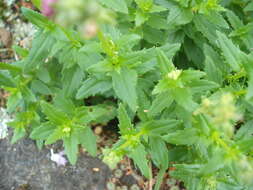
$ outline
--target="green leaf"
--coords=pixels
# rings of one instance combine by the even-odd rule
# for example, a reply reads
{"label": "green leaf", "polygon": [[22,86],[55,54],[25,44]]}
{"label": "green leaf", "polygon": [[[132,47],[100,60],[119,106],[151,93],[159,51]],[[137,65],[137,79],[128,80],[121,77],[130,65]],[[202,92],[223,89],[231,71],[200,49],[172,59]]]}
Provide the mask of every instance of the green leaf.
{"label": "green leaf", "polygon": [[207,55],[205,62],[205,71],[207,74],[207,78],[212,81],[216,82],[218,84],[222,84],[222,79],[223,81],[222,74],[221,70],[217,67],[216,66],[213,60],[208,56]]}
{"label": "green leaf", "polygon": [[45,84],[39,80],[34,80],[33,82],[32,80],[31,87],[34,91],[44,95],[48,95],[52,93],[51,91],[46,84]]}
{"label": "green leaf", "polygon": [[22,99],[22,95],[21,94],[18,90],[17,92],[12,93],[10,97],[8,97],[7,104],[7,108],[8,112],[12,113],[13,112],[16,110],[17,106],[21,103]]}
{"label": "green leaf", "polygon": [[20,127],[16,127],[14,130],[14,132],[13,136],[11,140],[11,144],[14,144],[15,143],[26,135],[26,132],[24,128]]}
{"label": "green leaf", "polygon": [[9,63],[6,63],[0,62],[0,70],[10,70],[8,71],[20,72],[18,73],[22,72],[22,69],[19,67]]}
{"label": "green leaf", "polygon": [[148,134],[148,136],[159,136],[161,134],[166,134],[170,132],[171,131],[175,131],[178,127],[178,126],[181,122],[181,121],[170,119],[162,119],[158,120],[154,120],[143,122],[140,126],[140,128]]}
{"label": "green leaf", "polygon": [[76,109],[76,108],[73,102],[69,97],[68,99],[62,91],[59,91],[57,95],[55,96],[53,105],[58,109],[62,111],[66,114],[67,114],[69,118],[73,117],[75,113]]}
{"label": "green leaf", "polygon": [[17,45],[13,45],[12,48],[17,54],[23,58],[24,58],[28,56],[29,52],[28,50]]}
{"label": "green leaf", "polygon": [[34,4],[36,8],[40,9],[41,7],[41,0],[31,0],[33,4]]}
{"label": "green leaf", "polygon": [[157,95],[153,101],[151,107],[149,108],[148,115],[153,116],[157,115],[161,112],[166,108],[167,108],[171,105],[174,100],[173,97],[167,95],[169,94],[165,93],[162,93],[158,95]]}
{"label": "green leaf", "polygon": [[168,29],[167,20],[161,16],[159,15],[152,15],[148,20],[146,23],[148,25],[154,28],[159,29]]}
{"label": "green leaf", "polygon": [[193,17],[193,14],[191,10],[183,8],[179,8],[181,7],[174,5],[176,6],[171,6],[170,9],[169,16],[168,14],[167,21],[168,25],[174,26],[183,25],[188,23],[192,21]]}
{"label": "green leaf", "polygon": [[36,102],[36,100],[37,100],[35,95],[34,94],[27,86],[23,86],[21,90],[22,95],[24,99],[28,102]]}
{"label": "green leaf", "polygon": [[205,80],[200,80],[198,81],[194,81],[191,83],[190,84],[192,93],[194,94],[197,93],[202,93],[204,91],[212,90],[217,88],[220,86],[216,83],[211,81]]}
{"label": "green leaf", "polygon": [[167,8],[157,5],[153,4],[153,5],[149,11],[151,13],[153,13],[165,11],[167,10]]}
{"label": "green leaf", "polygon": [[157,167],[161,169],[164,168],[168,168],[169,161],[168,156],[168,151],[167,147],[165,143],[161,138],[157,137],[151,137],[149,140],[150,147],[151,151],[150,150],[152,160],[153,160]]}
{"label": "green leaf", "polygon": [[34,69],[43,64],[47,57],[55,41],[51,36],[49,32],[42,33],[41,30],[36,36],[32,44],[32,49],[31,49],[27,58],[25,61],[24,71],[27,72],[34,70]]}
{"label": "green leaf", "polygon": [[150,176],[149,172],[149,168],[148,161],[146,157],[147,155],[147,151],[146,153],[145,148],[143,145],[139,145],[132,151],[134,152],[131,152],[129,156],[134,160],[134,162],[138,167],[141,171],[141,172],[145,177],[149,178]]}
{"label": "green leaf", "polygon": [[128,69],[129,68],[124,67],[122,68],[121,69],[119,74],[116,70],[112,73],[113,87],[116,94],[122,101],[128,104],[133,111],[136,111],[137,107],[137,96],[136,91],[137,79],[137,75],[136,71]]}
{"label": "green leaf", "polygon": [[198,133],[197,129],[193,128],[187,128],[183,130],[179,130],[175,132],[170,133],[167,135],[163,136],[163,138],[166,142],[177,145],[191,145],[197,142],[199,137],[198,138]]}
{"label": "green leaf", "polygon": [[127,14],[128,13],[128,9],[127,4],[125,0],[99,0],[99,2],[109,8],[114,9],[112,10]]}
{"label": "green leaf", "polygon": [[14,87],[16,86],[15,81],[11,78],[12,77],[7,74],[7,73],[0,71],[0,86],[10,87]]}
{"label": "green leaf", "polygon": [[62,127],[59,126],[53,131],[52,132],[48,137],[45,142],[45,146],[46,145],[52,144],[59,140],[64,138],[65,135],[63,131]]}
{"label": "green leaf", "polygon": [[164,32],[160,30],[144,25],[143,27],[143,31],[144,39],[148,42],[154,44],[165,44],[167,39],[167,34]]}
{"label": "green leaf", "polygon": [[226,37],[226,35],[218,31],[217,32],[219,45],[227,62],[233,70],[238,72],[240,69],[241,61],[240,59],[241,53],[240,49],[235,46],[231,40]]}
{"label": "green leaf", "polygon": [[47,122],[33,129],[29,137],[33,139],[40,140],[45,140],[54,132],[55,128],[55,126],[48,122]]}
{"label": "green leaf", "polygon": [[95,156],[96,156],[97,152],[96,139],[97,139],[96,137],[90,128],[90,127],[87,126],[82,129],[83,130],[78,131],[78,137],[79,141],[82,145],[90,154],[90,155]]}
{"label": "green leaf", "polygon": [[36,140],[36,145],[39,150],[40,151],[41,151],[44,145],[44,140]]}
{"label": "green leaf", "polygon": [[71,134],[70,137],[67,137],[63,139],[64,150],[71,164],[73,165],[75,164],[77,160],[78,148],[78,139],[75,135]]}
{"label": "green leaf", "polygon": [[253,126],[253,120],[249,120],[251,121],[247,121],[244,125],[240,126],[239,131],[238,129],[235,136],[236,140],[243,139],[245,138],[246,139],[251,137],[253,133],[253,129],[252,124]]}
{"label": "green leaf", "polygon": [[46,115],[49,120],[50,121],[58,125],[60,125],[65,123],[70,120],[69,119],[67,115],[63,112],[58,109],[52,105],[43,101],[41,104],[42,112]]}
{"label": "green leaf", "polygon": [[68,97],[72,96],[79,87],[81,84],[83,77],[84,79],[84,74],[82,70],[78,67],[72,67],[74,68],[66,69],[63,72],[62,82],[63,86],[63,93],[64,93],[66,97]]}
{"label": "green leaf", "polygon": [[133,126],[125,108],[123,104],[120,104],[118,110],[118,114],[119,124],[118,126],[122,135],[128,134],[132,132],[133,130]]}
{"label": "green leaf", "polygon": [[164,75],[166,75],[175,68],[171,60],[168,59],[164,52],[159,49],[157,49],[157,61],[160,68],[161,73]]}
{"label": "green leaf", "polygon": [[178,104],[183,107],[190,112],[194,111],[197,107],[199,105],[192,100],[192,95],[190,89],[186,88],[177,88],[171,91],[175,100],[177,103]]}
{"label": "green leaf", "polygon": [[107,80],[99,80],[95,78],[90,78],[86,80],[85,80],[82,85],[79,89],[76,95],[77,100],[78,99],[81,99],[86,98],[90,96],[94,96],[98,94],[102,94],[107,91],[111,89],[112,88],[111,81]]}
{"label": "green leaf", "polygon": [[27,8],[23,7],[21,9],[22,13],[30,22],[39,27],[43,29],[48,29],[52,30],[54,28],[55,24],[47,19],[46,17],[42,15],[37,12]]}
{"label": "green leaf", "polygon": [[243,27],[244,25],[242,21],[233,11],[227,10],[226,13],[226,15],[230,23],[234,29],[237,29]]}
{"label": "green leaf", "polygon": [[137,10],[136,13],[135,19],[135,23],[136,27],[141,26],[144,22],[148,20],[148,18],[149,18],[147,14],[139,10]]}
{"label": "green leaf", "polygon": [[215,43],[217,39],[217,36],[216,31],[218,30],[217,26],[209,21],[205,16],[201,15],[196,15],[193,20],[194,22],[195,28],[196,26],[197,31],[201,32],[208,40],[211,43],[216,45]]}
{"label": "green leaf", "polygon": [[249,2],[245,8],[244,9],[245,12],[250,11],[248,12],[253,11],[253,2]]}
{"label": "green leaf", "polygon": [[49,83],[51,79],[50,74],[48,70],[49,69],[43,68],[45,67],[40,67],[40,68],[36,73],[37,76],[39,80],[43,81],[45,83]]}
{"label": "green leaf", "polygon": [[96,123],[106,123],[110,120],[114,118],[116,115],[114,107],[109,105],[103,104],[98,104],[100,105],[86,107],[88,108],[88,112],[87,115],[89,119],[86,120],[90,122],[92,121]]}

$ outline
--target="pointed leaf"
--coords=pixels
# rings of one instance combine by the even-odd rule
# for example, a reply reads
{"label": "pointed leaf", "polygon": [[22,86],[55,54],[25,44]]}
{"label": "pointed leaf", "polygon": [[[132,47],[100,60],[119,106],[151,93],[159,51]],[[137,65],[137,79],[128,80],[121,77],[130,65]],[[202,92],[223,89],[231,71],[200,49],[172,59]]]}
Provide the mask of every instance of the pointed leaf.
{"label": "pointed leaf", "polygon": [[119,128],[122,135],[127,134],[133,130],[133,126],[131,122],[131,120],[128,115],[123,104],[120,104],[118,110]]}
{"label": "pointed leaf", "polygon": [[76,138],[76,136],[72,134],[73,135],[69,135],[71,136],[69,137],[64,138],[63,142],[64,146],[64,150],[71,164],[73,165],[75,164],[77,160],[78,148],[78,138]]}
{"label": "pointed leaf", "polygon": [[137,108],[137,96],[136,91],[137,79],[137,75],[136,71],[128,69],[128,68],[125,67],[120,70],[120,73],[119,73],[115,71],[112,73],[113,85],[114,90],[117,96],[130,106],[130,107],[134,112]]}

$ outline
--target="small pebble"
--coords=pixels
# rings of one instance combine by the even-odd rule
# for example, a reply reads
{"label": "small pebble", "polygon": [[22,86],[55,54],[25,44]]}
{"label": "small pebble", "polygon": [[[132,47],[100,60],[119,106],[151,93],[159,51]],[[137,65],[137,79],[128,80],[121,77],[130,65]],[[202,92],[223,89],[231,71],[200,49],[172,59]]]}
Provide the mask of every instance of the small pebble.
{"label": "small pebble", "polygon": [[169,179],[168,178],[166,182],[168,186],[172,186],[176,184],[177,180],[176,182],[176,179],[170,178]]}
{"label": "small pebble", "polygon": [[100,135],[102,132],[102,127],[101,126],[97,126],[94,131],[96,135]]}
{"label": "small pebble", "polygon": [[116,169],[114,172],[114,176],[117,178],[121,178],[123,174],[123,173],[120,169]]}
{"label": "small pebble", "polygon": [[108,182],[106,186],[107,186],[107,190],[116,190],[116,187],[114,183],[110,182]]}
{"label": "small pebble", "polygon": [[99,172],[101,170],[98,168],[93,168],[94,173],[95,172]]}
{"label": "small pebble", "polygon": [[6,47],[10,47],[12,42],[12,36],[10,32],[4,28],[0,28],[0,43],[4,45]]}

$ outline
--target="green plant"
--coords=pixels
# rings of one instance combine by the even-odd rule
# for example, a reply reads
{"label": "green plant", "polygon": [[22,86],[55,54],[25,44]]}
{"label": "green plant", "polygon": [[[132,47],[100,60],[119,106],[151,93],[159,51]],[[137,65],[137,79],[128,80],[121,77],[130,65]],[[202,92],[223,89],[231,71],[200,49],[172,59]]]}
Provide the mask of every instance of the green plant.
{"label": "green plant", "polygon": [[219,190],[232,189],[241,190],[252,189],[253,167],[252,159],[253,131],[252,125],[253,99],[253,56],[252,52],[253,44],[253,6],[252,1],[212,0],[108,0],[98,2],[102,6],[115,11],[117,25],[100,23],[97,36],[90,39],[82,39],[78,33],[70,27],[64,28],[31,10],[25,8],[21,9],[26,18],[39,28],[30,51],[16,47],[17,52],[23,59],[12,64],[0,63],[0,83],[10,94],[7,105],[9,112],[16,112],[16,119],[9,125],[14,128],[13,143],[27,134],[35,140],[40,148],[44,144],[50,144],[62,139],[67,155],[72,164],[76,163],[79,143],[92,155],[96,155],[96,139],[90,127],[93,123],[104,124],[118,116],[120,136],[118,142],[109,148],[103,150],[104,160],[112,169],[125,156],[130,156],[146,178],[152,177],[151,162],[159,169],[155,189],[159,189],[164,173],[171,167],[175,168],[169,174],[183,181],[188,190],[198,190],[215,189]]}

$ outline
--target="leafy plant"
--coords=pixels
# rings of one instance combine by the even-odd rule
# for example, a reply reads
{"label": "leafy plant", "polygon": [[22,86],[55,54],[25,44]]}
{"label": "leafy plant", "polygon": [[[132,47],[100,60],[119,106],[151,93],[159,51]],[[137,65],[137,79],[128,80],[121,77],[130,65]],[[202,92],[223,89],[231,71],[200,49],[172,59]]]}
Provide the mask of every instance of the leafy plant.
{"label": "leafy plant", "polygon": [[18,47],[14,48],[22,59],[12,64],[0,63],[0,85],[10,93],[7,105],[8,111],[16,113],[16,119],[9,124],[14,128],[13,143],[28,134],[30,138],[35,139],[39,147],[62,140],[68,158],[73,165],[76,161],[80,144],[92,155],[96,155],[96,138],[91,129],[92,124],[104,124],[113,119],[117,119],[120,136],[117,143],[103,151],[103,160],[113,169],[124,156],[130,156],[145,177],[152,178],[152,167],[157,167],[159,171],[155,188],[158,189],[165,173],[169,171],[171,176],[183,181],[188,190],[199,190],[252,189],[253,167],[252,159],[253,131],[252,127],[253,97],[253,50],[253,10],[251,1],[203,0],[108,0],[95,2],[115,13],[116,26],[111,23],[99,23],[99,28],[95,37],[84,40],[74,27],[65,28],[34,11],[24,8],[22,10],[25,17],[37,27],[38,31],[34,38],[32,47],[29,51]]}

